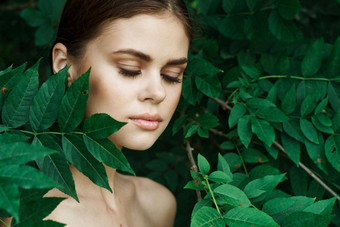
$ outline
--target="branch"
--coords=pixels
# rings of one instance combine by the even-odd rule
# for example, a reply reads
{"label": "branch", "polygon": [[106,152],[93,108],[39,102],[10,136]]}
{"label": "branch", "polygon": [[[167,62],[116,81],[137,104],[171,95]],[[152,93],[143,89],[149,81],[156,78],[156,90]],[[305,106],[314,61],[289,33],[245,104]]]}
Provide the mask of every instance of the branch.
{"label": "branch", "polygon": [[36,1],[32,0],[31,1],[24,3],[20,3],[16,4],[6,5],[0,6],[0,12],[5,11],[18,11],[28,8],[36,8],[38,7],[38,3]]}
{"label": "branch", "polygon": [[211,98],[212,100],[221,105],[224,110],[226,110],[226,109],[230,111],[232,108],[228,103],[221,100],[217,98]]}
{"label": "branch", "polygon": [[[194,150],[191,146],[189,141],[187,139],[186,144],[186,149],[189,160],[191,164],[191,168],[190,169],[196,172],[198,172],[198,168],[195,161],[193,157],[192,151]],[[198,190],[196,190],[197,200],[198,201],[202,200],[201,192]]]}
{"label": "branch", "polygon": [[[309,174],[315,180],[324,188],[332,195],[338,198],[336,199],[340,201],[340,196],[334,191],[325,183],[307,167],[301,162],[299,162],[299,166]],[[288,155],[286,151],[283,147],[282,145],[275,141],[274,142],[273,144],[283,152]]]}

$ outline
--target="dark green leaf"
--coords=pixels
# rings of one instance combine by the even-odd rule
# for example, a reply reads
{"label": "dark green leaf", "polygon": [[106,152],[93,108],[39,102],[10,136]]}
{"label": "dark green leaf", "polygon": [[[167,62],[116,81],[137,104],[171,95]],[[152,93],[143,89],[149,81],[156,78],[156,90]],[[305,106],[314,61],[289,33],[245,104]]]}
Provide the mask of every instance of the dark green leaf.
{"label": "dark green leaf", "polygon": [[248,115],[241,117],[238,121],[237,132],[242,143],[247,149],[251,141],[252,137],[251,122],[250,123],[251,116],[249,115]]}
{"label": "dark green leaf", "polygon": [[251,128],[253,133],[256,134],[259,139],[264,142],[267,146],[271,146],[275,139],[275,132],[271,125],[266,121],[254,118],[252,118],[251,121]]}
{"label": "dark green leaf", "polygon": [[204,206],[198,210],[197,211],[193,216],[191,220],[191,224],[190,227],[204,227],[219,226],[223,226],[224,224],[223,217],[214,209],[213,208]]}
{"label": "dark green leaf", "polygon": [[335,169],[339,172],[340,172],[340,136],[338,135],[333,135],[328,138],[325,143],[325,152],[327,159]]}
{"label": "dark green leaf", "polygon": [[209,173],[208,172],[210,171],[210,165],[206,158],[200,154],[198,154],[198,167],[201,173],[205,175]]}
{"label": "dark green leaf", "polygon": [[182,116],[182,117],[176,119],[176,120],[173,125],[172,131],[172,135],[174,135],[179,131],[180,131],[185,123],[187,118],[186,116]]}
{"label": "dark green leaf", "polygon": [[300,143],[294,139],[287,135],[283,133],[281,136],[282,144],[285,149],[287,153],[289,158],[297,165],[299,165],[300,157]]}
{"label": "dark green leaf", "polygon": [[134,175],[136,175],[135,174],[123,153],[108,139],[95,139],[90,137],[84,134],[83,139],[87,148],[90,152],[96,159],[102,163],[103,163],[112,168],[117,169],[128,172]]}
{"label": "dark green leaf", "polygon": [[309,114],[313,111],[317,104],[317,102],[319,98],[319,94],[318,92],[314,92],[306,97],[303,101],[301,105],[301,115],[304,116],[308,115]]}
{"label": "dark green leaf", "polygon": [[308,140],[305,140],[305,144],[307,152],[312,161],[322,170],[326,173],[327,173],[326,168],[326,159],[324,151],[324,140],[322,134],[319,134],[319,142],[321,143],[317,144],[313,143]]}
{"label": "dark green leaf", "polygon": [[20,66],[14,69],[9,72],[5,73],[0,76],[0,86],[1,88],[4,87],[10,90],[13,89],[14,86],[16,86],[23,76],[23,73],[26,67],[27,63],[25,63]]}
{"label": "dark green leaf", "polygon": [[34,97],[38,90],[39,83],[38,78],[38,71],[40,60],[38,62],[25,72],[21,79],[8,96],[4,104],[2,112],[2,121],[6,124],[4,125],[15,127],[19,127],[25,124],[29,119],[29,110]]}
{"label": "dark green leaf", "polygon": [[194,209],[193,209],[191,217],[193,217],[198,210],[203,207],[211,207],[212,203],[213,202],[209,199],[203,199],[201,200],[195,204]]}
{"label": "dark green leaf", "polygon": [[99,186],[107,189],[111,191],[104,166],[91,155],[87,149],[82,139],[74,135],[66,135],[62,137],[63,152],[67,160],[76,168],[86,176],[93,182]]}
{"label": "dark green leaf", "polygon": [[222,3],[223,8],[226,13],[231,13],[234,7],[236,2],[238,1],[236,0],[223,0]]}
{"label": "dark green leaf", "polygon": [[317,132],[315,128],[314,127],[311,122],[305,119],[300,119],[300,127],[302,132],[305,136],[308,139],[312,142],[318,144],[319,144],[319,142]]}
{"label": "dark green leaf", "polygon": [[[58,187],[59,190],[71,196],[78,201],[78,198],[76,193],[75,186],[72,174],[70,170],[70,166],[65,157],[58,153],[59,154],[55,154],[49,155],[41,159],[35,160],[40,170],[54,180],[59,183],[60,187]],[[47,135],[39,135],[34,138],[33,143],[43,145],[52,149],[62,152],[62,150],[56,141],[51,137]]]}
{"label": "dark green leaf", "polygon": [[327,77],[329,77],[334,78],[339,76],[340,72],[340,37],[338,37],[333,47],[331,54],[328,59],[327,65],[328,70],[328,74]]}
{"label": "dark green leaf", "polygon": [[237,154],[233,153],[228,153],[223,156],[227,161],[230,167],[231,172],[232,172],[240,168],[242,164],[242,162],[240,158]]}
{"label": "dark green leaf", "polygon": [[233,143],[234,142],[228,141],[223,142],[221,145],[220,143],[220,148],[226,150],[231,150],[235,149],[235,147]]}
{"label": "dark green leaf", "polygon": [[216,76],[211,76],[209,77],[206,75],[199,76],[199,75],[195,77],[195,82],[198,90],[204,94],[210,97],[217,97],[220,95],[221,87],[221,83]]}
{"label": "dark green leaf", "polygon": [[244,30],[244,21],[245,21],[243,17],[239,15],[233,15],[223,18],[219,24],[218,29],[220,33],[226,37],[233,39],[244,39],[245,37],[243,30]]}
{"label": "dark green leaf", "polygon": [[203,113],[205,114],[200,114],[196,119],[196,120],[202,128],[207,129],[207,130],[215,127],[219,125],[219,119],[214,115],[210,113]]}
{"label": "dark green leaf", "polygon": [[284,98],[282,102],[281,108],[282,108],[283,113],[287,114],[287,115],[291,113],[295,110],[296,106],[296,84],[294,83],[288,91]]}
{"label": "dark green leaf", "polygon": [[302,74],[304,77],[308,77],[312,76],[318,72],[321,66],[323,60],[325,47],[324,46],[324,41],[322,37],[314,42],[313,43],[307,53],[302,62],[301,68]]}
{"label": "dark green leaf", "polygon": [[275,122],[283,122],[288,120],[289,118],[279,109],[275,107],[265,107],[267,108],[258,109],[254,114],[260,118],[264,119],[268,121]]}
{"label": "dark green leaf", "polygon": [[231,179],[233,178],[232,173],[231,173],[229,165],[225,158],[219,153],[218,156],[218,162],[217,169],[227,174],[230,178]]}
{"label": "dark green leaf", "polygon": [[[312,122],[313,124],[316,128],[318,130],[321,132],[330,134],[334,134],[334,130],[330,127],[328,125],[328,127],[321,123],[317,116],[313,116],[312,118]],[[325,124],[329,123],[328,119],[331,120],[326,116],[328,118],[323,119]],[[329,122],[333,123],[332,121]],[[322,114],[317,114],[320,115]]]}
{"label": "dark green leaf", "polygon": [[261,109],[271,107],[276,107],[276,105],[270,101],[266,99],[257,98],[253,98],[248,101],[246,105],[251,108],[256,109]]}
{"label": "dark green leaf", "polygon": [[268,159],[264,154],[257,150],[253,148],[248,148],[250,149],[245,149],[242,153],[243,158],[245,162],[250,163],[263,163],[268,162]]}
{"label": "dark green leaf", "polygon": [[280,16],[287,20],[291,20],[295,18],[296,14],[300,11],[301,7],[299,0],[280,0],[276,3],[278,4],[278,9]]}
{"label": "dark green leaf", "polygon": [[0,168],[7,165],[18,165],[23,164],[36,159],[43,158],[43,157],[57,152],[57,151],[50,149],[46,147],[20,142],[16,142],[16,143],[5,144],[0,146]]}
{"label": "dark green leaf", "polygon": [[65,81],[67,77],[68,67],[61,70],[55,75],[51,76],[49,80],[48,80],[42,85],[37,94],[34,98],[32,105],[30,108],[29,118],[31,126],[34,131],[44,130],[50,127],[55,121],[57,117],[59,105],[64,94],[65,90]]}
{"label": "dark green leaf", "polygon": [[197,96],[197,90],[193,81],[194,79],[194,77],[190,76],[189,77],[185,77],[183,83],[182,95],[183,97],[189,104],[194,105],[196,104]]}
{"label": "dark green leaf", "polygon": [[218,183],[228,183],[232,181],[232,178],[226,173],[222,171],[216,170],[218,171],[215,171],[210,174],[209,175],[208,179],[211,181]]}
{"label": "dark green leaf", "polygon": [[168,169],[168,167],[167,163],[161,160],[157,159],[158,160],[152,160],[148,162],[147,162],[145,166],[149,169],[153,171],[164,171]]}
{"label": "dark green leaf", "polygon": [[246,113],[246,109],[244,105],[245,104],[240,103],[236,103],[238,104],[235,104],[230,113],[228,121],[229,127],[231,128],[236,125],[239,119]]}
{"label": "dark green leaf", "polygon": [[[335,83],[329,82],[328,85],[328,96],[330,104],[335,111],[338,112],[340,111],[340,87],[339,85]],[[340,44],[340,38],[339,40],[339,46]],[[340,61],[340,58],[339,59]]]}
{"label": "dark green leaf", "polygon": [[284,130],[288,135],[292,137],[298,141],[303,143],[304,141],[305,140],[301,130],[300,129],[299,121],[296,119],[291,118],[289,121],[283,122],[283,126]]}
{"label": "dark green leaf", "polygon": [[289,42],[291,42],[297,40],[301,36],[299,31],[295,25],[294,22],[286,20],[280,17],[280,16],[276,11],[272,11],[269,17],[269,28],[272,34],[278,39],[282,41]]}
{"label": "dark green leaf", "polygon": [[33,27],[37,27],[43,24],[46,20],[43,14],[40,10],[33,8],[27,8],[20,12],[20,16],[24,19],[29,26]]}
{"label": "dark green leaf", "polygon": [[279,175],[268,175],[262,178],[256,179],[248,183],[244,189],[244,191],[248,197],[249,198],[254,198],[259,196],[266,192],[273,190],[278,184],[284,180],[285,176],[285,174],[281,174]]}
{"label": "dark green leaf", "polygon": [[240,189],[232,185],[228,184],[223,184],[225,185],[218,186],[218,187],[214,189],[214,194],[218,195],[220,197],[221,201],[223,204],[227,204],[233,206],[241,206],[248,207],[252,204],[251,203],[244,192]]}
{"label": "dark green leaf", "polygon": [[185,139],[190,137],[197,132],[199,126],[193,122],[191,122],[187,125],[186,126],[184,130],[184,135],[185,135],[184,137]]}
{"label": "dark green leaf", "polygon": [[259,210],[254,208],[244,207],[238,206],[240,207],[236,207],[229,211],[224,215],[225,221],[226,224],[231,227],[235,226],[236,227],[242,226],[267,227],[277,227],[277,223],[273,220],[274,219],[265,213]]}
{"label": "dark green leaf", "polygon": [[89,93],[89,79],[90,69],[71,84],[62,100],[59,108],[58,117],[58,122],[61,132],[69,132],[73,130],[80,124],[83,119],[87,101]]}
{"label": "dark green leaf", "polygon": [[6,133],[0,134],[0,144],[2,145],[11,143],[22,142],[28,142],[29,138],[23,134],[19,134],[13,133],[14,134],[7,132],[9,133]]}
{"label": "dark green leaf", "polygon": [[14,217],[14,219],[18,220],[19,218],[19,208],[20,204],[19,199],[19,191],[16,185],[14,184],[0,184],[0,208],[4,209],[5,210]]}
{"label": "dark green leaf", "polygon": [[324,113],[325,111],[326,106],[327,108],[328,101],[328,97],[327,97],[321,101],[317,106],[314,113],[316,114],[320,113]]}
{"label": "dark green leaf", "polygon": [[116,132],[122,127],[127,123],[125,123],[117,121],[107,114],[103,113],[97,113],[87,118],[84,124],[84,132],[87,136],[98,139],[102,139],[106,138]]}
{"label": "dark green leaf", "polygon": [[284,221],[282,226],[285,227],[307,226],[320,227],[330,226],[329,225],[334,216],[329,214],[323,215],[321,215],[310,213],[300,211],[300,212],[293,213],[287,216]]}

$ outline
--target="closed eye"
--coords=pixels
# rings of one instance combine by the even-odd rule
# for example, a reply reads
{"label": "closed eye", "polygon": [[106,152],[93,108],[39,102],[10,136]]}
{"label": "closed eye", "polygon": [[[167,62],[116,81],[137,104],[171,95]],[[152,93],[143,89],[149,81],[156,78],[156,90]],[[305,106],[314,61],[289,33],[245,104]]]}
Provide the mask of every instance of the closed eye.
{"label": "closed eye", "polygon": [[133,70],[128,70],[121,68],[119,72],[121,74],[125,76],[131,77],[135,77],[141,74],[141,70],[131,71]]}
{"label": "closed eye", "polygon": [[169,76],[165,74],[161,74],[161,75],[166,82],[171,83],[181,83],[182,81],[183,80],[177,77],[175,77]]}

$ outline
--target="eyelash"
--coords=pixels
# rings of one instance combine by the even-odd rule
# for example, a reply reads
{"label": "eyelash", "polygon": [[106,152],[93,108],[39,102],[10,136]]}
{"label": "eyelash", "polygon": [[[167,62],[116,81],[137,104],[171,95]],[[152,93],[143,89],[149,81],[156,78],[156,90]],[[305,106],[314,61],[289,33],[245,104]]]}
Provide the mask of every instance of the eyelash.
{"label": "eyelash", "polygon": [[[120,69],[119,73],[125,76],[131,77],[135,77],[141,74],[141,71],[140,70],[136,71],[132,71],[123,69]],[[169,83],[181,83],[182,81],[181,79],[169,76],[165,74],[161,74],[161,75],[165,81],[167,81]]]}

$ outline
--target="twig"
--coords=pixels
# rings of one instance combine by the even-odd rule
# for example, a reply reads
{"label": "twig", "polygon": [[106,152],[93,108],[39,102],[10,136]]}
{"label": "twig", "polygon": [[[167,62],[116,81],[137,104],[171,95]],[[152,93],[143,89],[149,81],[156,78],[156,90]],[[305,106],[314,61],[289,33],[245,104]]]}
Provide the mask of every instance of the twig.
{"label": "twig", "polygon": [[[340,196],[334,191],[325,183],[307,167],[301,162],[299,162],[299,166],[303,169],[323,187],[332,195],[338,198],[336,199],[340,201]],[[283,152],[286,154],[287,154],[286,150],[284,149],[282,145],[275,141],[274,142],[273,144]]]}
{"label": "twig", "polygon": [[211,98],[212,100],[221,105],[224,110],[226,109],[230,111],[232,108],[232,107],[228,105],[228,103],[221,100],[217,98]]}
{"label": "twig", "polygon": [[233,138],[226,135],[222,132],[218,130],[214,129],[209,129],[209,131],[216,135],[220,135],[218,136],[224,137],[229,140],[231,141],[232,139]]}
{"label": "twig", "polygon": [[[192,151],[194,150],[191,146],[189,141],[187,139],[186,144],[186,149],[189,160],[191,164],[191,170],[196,171],[194,172],[198,172],[198,168],[195,161],[193,157]],[[197,200],[198,201],[202,200],[201,192],[198,190],[196,190]]]}
{"label": "twig", "polygon": [[18,11],[28,8],[34,8],[38,7],[38,3],[36,1],[32,0],[30,1],[25,3],[15,4],[6,5],[0,6],[0,12],[5,11]]}

